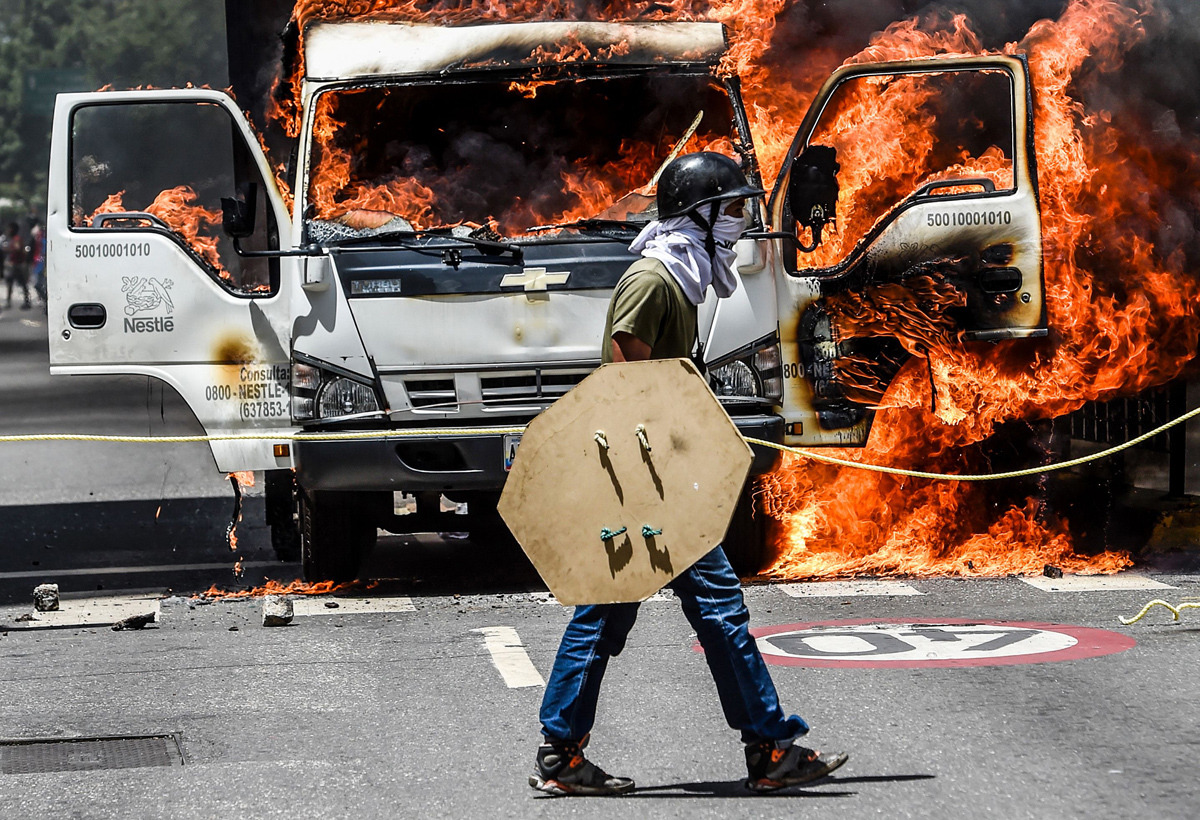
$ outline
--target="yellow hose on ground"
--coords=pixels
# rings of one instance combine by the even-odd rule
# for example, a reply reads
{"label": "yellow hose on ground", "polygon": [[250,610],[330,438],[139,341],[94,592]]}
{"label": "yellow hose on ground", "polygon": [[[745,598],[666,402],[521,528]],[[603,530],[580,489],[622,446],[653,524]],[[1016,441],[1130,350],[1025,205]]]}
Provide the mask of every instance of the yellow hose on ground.
{"label": "yellow hose on ground", "polygon": [[1194,608],[1200,608],[1200,603],[1194,602],[1186,602],[1174,605],[1160,599],[1156,599],[1147,603],[1137,615],[1128,619],[1118,616],[1121,623],[1125,625],[1130,625],[1140,620],[1155,606],[1162,606],[1172,612],[1174,621],[1179,621],[1182,610]]}

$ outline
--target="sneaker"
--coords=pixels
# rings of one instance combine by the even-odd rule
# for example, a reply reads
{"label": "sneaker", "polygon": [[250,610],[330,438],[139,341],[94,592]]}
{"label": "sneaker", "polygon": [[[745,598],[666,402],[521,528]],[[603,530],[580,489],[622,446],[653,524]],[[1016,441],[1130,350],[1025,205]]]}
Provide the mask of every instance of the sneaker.
{"label": "sneaker", "polygon": [[748,744],[745,749],[748,772],[747,787],[753,792],[767,792],[786,787],[812,782],[824,777],[848,761],[848,754],[843,753],[827,754],[797,745],[782,747],[775,741],[765,741],[754,744]]}
{"label": "sneaker", "polygon": [[626,793],[634,789],[634,781],[628,778],[611,776],[585,758],[582,752],[588,741],[586,736],[580,743],[565,742],[545,743],[538,748],[534,772],[529,779],[530,786],[540,791],[557,796],[580,795],[617,795]]}

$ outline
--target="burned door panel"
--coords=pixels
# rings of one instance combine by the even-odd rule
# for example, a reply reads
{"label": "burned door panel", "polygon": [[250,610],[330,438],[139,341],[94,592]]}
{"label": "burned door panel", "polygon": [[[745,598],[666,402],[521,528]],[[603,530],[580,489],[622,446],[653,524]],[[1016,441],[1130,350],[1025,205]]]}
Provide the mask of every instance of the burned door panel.
{"label": "burned door panel", "polygon": [[1024,64],[1019,59],[998,57],[850,67],[837,73],[823,89],[800,131],[771,202],[776,224],[798,238],[784,254],[789,277],[809,281],[817,296],[795,300],[781,287],[780,322],[785,356],[789,362],[785,408],[791,442],[864,444],[873,411],[906,361],[938,345],[1045,335],[1040,224],[1027,113],[1029,104]]}

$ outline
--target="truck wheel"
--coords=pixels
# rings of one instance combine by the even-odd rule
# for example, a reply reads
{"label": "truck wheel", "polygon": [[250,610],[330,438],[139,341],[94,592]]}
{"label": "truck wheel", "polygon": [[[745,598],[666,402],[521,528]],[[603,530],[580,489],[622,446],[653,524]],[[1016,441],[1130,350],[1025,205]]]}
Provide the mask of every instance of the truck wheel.
{"label": "truck wheel", "polygon": [[283,562],[295,562],[300,559],[301,547],[300,527],[298,523],[296,486],[293,472],[289,470],[267,470],[265,474],[265,517],[271,533],[271,543],[277,558]]}
{"label": "truck wheel", "polygon": [[771,557],[766,542],[767,529],[766,516],[754,494],[753,479],[749,479],[741,494],[722,544],[723,549],[738,577],[754,577],[768,566]]}
{"label": "truck wheel", "polygon": [[361,493],[301,490],[300,495],[301,562],[304,579],[311,583],[325,581],[346,582],[356,579],[363,558],[376,541],[377,521]]}

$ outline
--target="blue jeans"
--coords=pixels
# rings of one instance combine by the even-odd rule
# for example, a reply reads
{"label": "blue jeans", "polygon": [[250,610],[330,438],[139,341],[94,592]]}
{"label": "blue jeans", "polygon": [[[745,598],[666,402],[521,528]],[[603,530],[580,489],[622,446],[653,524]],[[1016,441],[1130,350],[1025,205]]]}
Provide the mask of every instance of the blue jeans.
{"label": "blue jeans", "polygon": [[[776,689],[748,627],[749,617],[738,579],[719,545],[669,584],[681,602],[684,614],[700,639],[728,725],[740,731],[743,743],[791,739],[807,733],[808,725],[798,715],[785,716],[779,704]],[[548,741],[580,741],[593,727],[600,686],[609,658],[619,654],[636,619],[639,603],[578,606],[563,636],[539,711],[543,733]]]}

